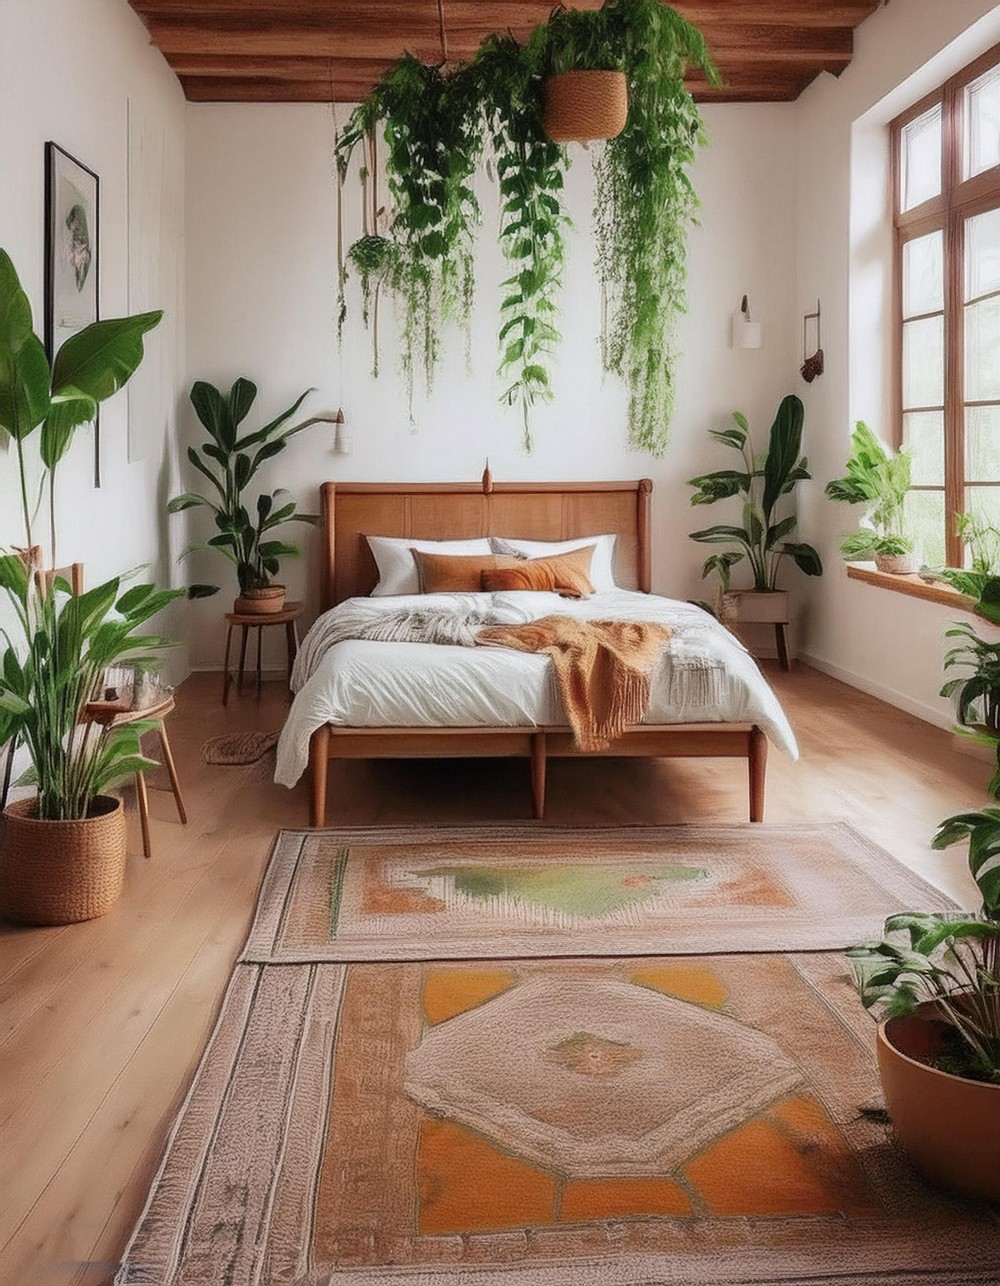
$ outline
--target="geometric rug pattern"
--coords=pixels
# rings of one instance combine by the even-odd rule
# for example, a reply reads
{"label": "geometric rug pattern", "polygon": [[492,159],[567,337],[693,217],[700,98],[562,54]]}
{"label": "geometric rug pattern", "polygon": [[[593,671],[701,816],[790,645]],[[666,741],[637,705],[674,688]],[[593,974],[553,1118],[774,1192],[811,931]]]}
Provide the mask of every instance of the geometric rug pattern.
{"label": "geometric rug pattern", "polygon": [[298,1282],[299,1286],[605,1286],[609,1283],[771,1284],[918,1282],[955,1286],[996,1281],[1000,1228],[996,1212],[948,1198],[924,1185],[901,1157],[881,1108],[871,1028],[836,953],[331,964],[238,965],[219,1020],[117,1281],[123,1286]]}
{"label": "geometric rug pattern", "polygon": [[540,827],[412,828],[286,832],[279,835],[265,879],[255,921],[241,959],[245,962],[388,960],[628,953],[632,954],[839,949],[878,935],[886,916],[905,909],[947,910],[952,902],[847,824],[682,826],[588,830]]}

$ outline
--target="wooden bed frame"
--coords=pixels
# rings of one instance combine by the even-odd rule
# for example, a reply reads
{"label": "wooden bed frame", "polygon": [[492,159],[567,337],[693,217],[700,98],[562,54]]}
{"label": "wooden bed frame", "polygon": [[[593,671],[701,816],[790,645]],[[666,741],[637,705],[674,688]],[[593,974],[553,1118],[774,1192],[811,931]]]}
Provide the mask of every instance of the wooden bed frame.
{"label": "wooden bed frame", "polygon": [[[493,535],[552,542],[611,531],[617,532],[615,578],[620,587],[650,592],[650,480],[583,483],[493,483],[486,474],[482,484],[438,483],[406,484],[326,483],[321,486],[322,548],[321,611],[349,598],[369,594],[377,581],[377,569],[364,536],[368,534],[433,540],[462,539]],[[530,759],[534,817],[543,817],[547,760],[587,753],[618,757],[734,757],[748,760],[750,821],[763,821],[767,748],[765,734],[753,724],[635,725],[609,747],[598,752],[579,752],[565,727],[432,728],[323,726],[315,731],[310,742],[311,824],[317,828],[326,824],[328,764],[332,758],[521,757]]]}

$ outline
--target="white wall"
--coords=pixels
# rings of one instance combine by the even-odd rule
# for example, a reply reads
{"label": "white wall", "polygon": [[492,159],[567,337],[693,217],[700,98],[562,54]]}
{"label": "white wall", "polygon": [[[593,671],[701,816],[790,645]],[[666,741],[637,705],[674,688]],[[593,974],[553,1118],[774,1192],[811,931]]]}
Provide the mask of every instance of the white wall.
{"label": "white wall", "polygon": [[[690,509],[685,479],[725,463],[725,454],[705,437],[737,408],[745,410],[765,433],[778,400],[795,381],[794,220],[795,105],[710,107],[704,111],[712,143],[700,156],[693,176],[703,202],[701,225],[690,236],[689,312],[681,321],[677,405],[669,449],[661,461],[626,448],[624,389],[601,375],[598,352],[599,306],[590,229],[593,198],[589,158],[577,148],[567,194],[574,223],[566,275],[554,401],[533,414],[534,452],[522,451],[519,415],[497,404],[495,312],[503,266],[497,249],[495,193],[483,174],[476,183],[484,213],[470,375],[465,369],[460,336],[447,337],[448,359],[429,400],[418,391],[412,427],[394,357],[392,310],[382,310],[382,375],[370,376],[370,338],[361,328],[357,287],[350,287],[351,313],[341,357],[335,338],[336,212],[331,160],[333,129],[330,108],[307,105],[191,105],[188,110],[188,268],[188,375],[223,385],[243,373],[260,384],[262,413],[274,414],[308,386],[318,389],[306,406],[323,411],[344,407],[354,445],[350,457],[332,453],[332,430],[320,428],[299,436],[263,479],[267,486],[286,485],[305,508],[315,510],[322,480],[477,480],[488,455],[496,480],[653,477],[653,587],[683,596],[706,594],[698,573],[706,551],[686,538],[714,512]],[[209,556],[191,568],[194,580],[225,580],[223,595],[189,606],[193,665],[216,666],[222,657],[221,616],[235,585],[222,559]],[[765,328],[765,347],[756,353],[729,348],[729,320],[745,291]],[[313,601],[316,556],[302,566],[288,562],[282,572],[292,595]],[[354,177],[346,197],[348,242],[360,232],[361,193]],[[200,441],[199,426],[188,414],[189,441]]]}
{"label": "white wall", "polygon": [[[825,481],[842,473],[853,421],[863,419],[887,438],[890,407],[888,273],[887,121],[1000,39],[1000,8],[986,0],[904,0],[881,9],[858,28],[854,58],[839,80],[822,75],[798,102],[796,311],[800,315],[822,301],[826,374],[808,387],[799,383],[811,428],[811,463],[816,477]],[[838,536],[850,526],[850,511],[825,501],[816,487],[805,494],[802,509],[805,525],[819,537],[828,574],[809,584],[803,650],[812,662],[861,688],[943,726],[950,722],[950,706],[939,697],[944,627],[955,615],[950,609],[847,580],[837,552]]]}
{"label": "white wall", "polygon": [[[159,374],[154,393],[134,400],[153,423],[132,426],[148,433],[153,447],[147,459],[128,463],[128,391],[104,404],[101,414],[103,486],[93,486],[93,434],[82,428],[58,476],[59,562],[84,561],[89,585],[145,562],[158,584],[178,583],[169,558],[163,503],[176,481],[176,409],[185,386],[184,355],[183,209],[185,106],[179,83],[148,39],[148,33],[124,0],[0,0],[0,245],[10,253],[33,306],[36,332],[43,332],[44,143],[52,139],[99,174],[101,185],[100,236],[100,309],[105,318],[129,313],[129,186],[128,106],[130,98],[155,144],[163,200],[156,205],[156,228],[136,226],[133,210],[132,241],[157,259],[162,298],[136,301],[134,311],[155,305],[166,310],[165,322],[147,338],[147,361]],[[0,546],[23,542],[14,449],[0,446]],[[172,656],[173,672],[184,671],[182,654]],[[37,434],[25,448],[33,457],[37,450]]]}

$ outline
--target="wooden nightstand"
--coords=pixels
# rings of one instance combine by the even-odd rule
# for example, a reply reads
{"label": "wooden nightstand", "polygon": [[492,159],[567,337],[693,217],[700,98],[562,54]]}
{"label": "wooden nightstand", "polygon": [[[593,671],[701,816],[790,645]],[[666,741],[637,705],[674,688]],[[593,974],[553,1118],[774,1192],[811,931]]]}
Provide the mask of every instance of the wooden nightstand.
{"label": "wooden nightstand", "polygon": [[256,693],[260,695],[262,679],[261,663],[263,630],[267,627],[284,626],[286,635],[286,658],[288,681],[290,686],[292,668],[298,648],[297,622],[303,613],[303,603],[290,601],[280,612],[264,614],[225,613],[227,628],[222,699],[222,705],[227,706],[230,686],[234,679],[229,667],[234,626],[242,629],[238,672],[235,680],[238,692],[242,690],[249,630],[257,628],[256,671]]}

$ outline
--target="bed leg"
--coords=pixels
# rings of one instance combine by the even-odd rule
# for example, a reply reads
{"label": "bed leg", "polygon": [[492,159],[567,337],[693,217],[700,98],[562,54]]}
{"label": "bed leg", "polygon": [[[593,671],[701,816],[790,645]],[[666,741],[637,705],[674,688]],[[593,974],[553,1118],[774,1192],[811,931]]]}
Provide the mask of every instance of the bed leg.
{"label": "bed leg", "polygon": [[310,825],[321,829],[326,823],[326,810],[327,780],[329,761],[329,726],[324,724],[314,731],[310,739],[311,812]]}
{"label": "bed leg", "polygon": [[545,805],[546,773],[547,762],[546,757],[546,733],[537,731],[532,738],[531,770],[533,817],[539,819],[543,818]]}
{"label": "bed leg", "polygon": [[766,768],[768,746],[765,734],[759,728],[755,727],[751,730],[748,760],[749,790],[749,816],[751,822],[759,823],[764,821]]}

